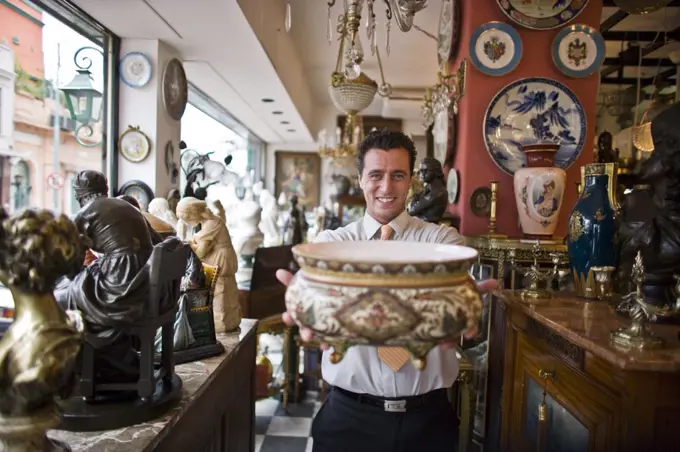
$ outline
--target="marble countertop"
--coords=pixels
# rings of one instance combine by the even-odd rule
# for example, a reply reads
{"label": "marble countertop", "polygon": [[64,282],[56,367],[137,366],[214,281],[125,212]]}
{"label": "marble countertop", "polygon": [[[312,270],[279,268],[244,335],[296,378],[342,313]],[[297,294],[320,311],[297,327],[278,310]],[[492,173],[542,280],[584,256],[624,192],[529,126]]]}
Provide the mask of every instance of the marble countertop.
{"label": "marble countertop", "polygon": [[616,314],[603,302],[589,302],[584,299],[564,293],[555,293],[554,298],[534,305],[522,302],[517,291],[505,290],[497,293],[499,297],[509,308],[519,310],[567,339],[578,346],[598,357],[622,369],[634,371],[669,372],[680,372],[680,327],[672,325],[649,325],[650,330],[665,340],[665,347],[661,349],[640,351],[621,349],[611,343],[609,338],[610,332],[630,325],[630,320]]}
{"label": "marble countertop", "polygon": [[182,415],[191,405],[194,399],[201,395],[213,379],[217,370],[229,365],[230,359],[235,353],[245,337],[256,332],[257,321],[250,319],[242,319],[240,326],[240,331],[228,334],[218,334],[217,339],[224,345],[226,352],[218,356],[176,366],[175,371],[182,379],[183,383],[182,392],[182,398],[179,404],[163,416],[155,420],[115,430],[92,432],[71,432],[59,430],[51,430],[48,436],[66,442],[71,447],[73,452],[84,451],[109,452],[141,452],[153,449],[163,437],[177,422]]}

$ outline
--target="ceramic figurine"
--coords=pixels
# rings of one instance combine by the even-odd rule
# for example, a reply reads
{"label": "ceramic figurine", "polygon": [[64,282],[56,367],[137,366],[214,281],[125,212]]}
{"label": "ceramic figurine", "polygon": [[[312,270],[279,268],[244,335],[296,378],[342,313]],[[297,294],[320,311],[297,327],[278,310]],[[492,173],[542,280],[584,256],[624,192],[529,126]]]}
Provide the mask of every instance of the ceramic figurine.
{"label": "ceramic figurine", "polygon": [[560,147],[560,144],[538,144],[522,146],[527,162],[527,167],[517,170],[514,174],[514,192],[521,228],[525,236],[532,238],[545,238],[550,237],[554,234],[562,205],[566,180],[566,172],[562,169],[554,166],[553,157]]}
{"label": "ceramic figurine", "polygon": [[675,103],[661,112],[653,120],[651,126],[654,149],[649,159],[641,167],[640,178],[643,183],[651,185],[649,190],[639,190],[634,204],[628,198],[623,206],[619,235],[621,239],[621,270],[629,275],[638,249],[644,261],[644,277],[641,287],[646,302],[661,308],[674,305],[676,296],[674,289],[674,275],[680,275],[680,126],[680,103]]}
{"label": "ceramic figurine", "polygon": [[421,160],[419,171],[419,178],[423,185],[422,191],[415,193],[411,198],[408,207],[408,214],[428,222],[437,223],[441,220],[448,204],[448,193],[446,187],[446,183],[441,164],[437,159],[430,157],[426,157]]}
{"label": "ceramic figurine", "polygon": [[582,170],[583,184],[581,194],[569,216],[567,242],[570,267],[574,283],[575,290],[578,295],[591,299],[599,298],[598,282],[591,270],[594,267],[614,267],[618,264],[617,215],[618,203],[615,196],[617,163],[595,163],[583,165]]}
{"label": "ceramic figurine", "polygon": [[49,210],[25,210],[9,219],[0,208],[0,281],[10,290],[15,306],[14,320],[0,341],[0,451],[71,451],[67,446],[46,438],[47,429],[56,428],[60,421],[55,404],[55,397],[68,397],[73,387],[73,376],[82,340],[80,334],[56,302],[52,290],[58,278],[64,275],[73,276],[81,270],[86,251],[76,227],[65,215],[54,216]]}
{"label": "ceramic figurine", "polygon": [[226,224],[222,207],[219,201],[215,201],[215,207],[221,215],[214,214],[205,202],[191,197],[180,200],[177,209],[178,219],[192,227],[201,226],[201,230],[192,237],[190,244],[192,249],[203,263],[218,267],[218,274],[213,296],[213,304],[216,332],[221,333],[234,331],[238,329],[241,318],[240,306],[238,300],[238,291],[235,276],[238,266],[238,260]]}
{"label": "ceramic figurine", "polygon": [[246,187],[243,200],[239,203],[234,212],[235,218],[234,224],[230,229],[233,240],[235,252],[239,255],[250,256],[254,255],[255,251],[262,243],[263,239],[263,235],[259,228],[262,209],[260,205],[254,198],[252,187]]}
{"label": "ceramic figurine", "polygon": [[[108,187],[106,177],[98,171],[86,170],[78,173],[73,183],[76,199],[82,207],[75,216],[74,221],[85,243],[97,257],[90,265],[79,272],[73,279],[61,281],[55,290],[56,299],[64,309],[76,308],[82,312],[83,320],[88,334],[87,341],[95,350],[94,369],[97,380],[103,382],[131,381],[139,377],[139,361],[132,337],[125,332],[125,326],[146,318],[145,308],[149,292],[149,274],[146,264],[153,249],[153,245],[147,221],[141,212],[127,201],[108,197]],[[170,308],[177,300],[166,300],[167,305],[160,306],[161,311]]]}
{"label": "ceramic figurine", "polygon": [[281,236],[278,224],[280,217],[280,211],[275,198],[267,189],[262,189],[259,196],[259,202],[262,209],[261,218],[259,225],[259,229],[263,234],[263,246],[268,247],[281,245]]}

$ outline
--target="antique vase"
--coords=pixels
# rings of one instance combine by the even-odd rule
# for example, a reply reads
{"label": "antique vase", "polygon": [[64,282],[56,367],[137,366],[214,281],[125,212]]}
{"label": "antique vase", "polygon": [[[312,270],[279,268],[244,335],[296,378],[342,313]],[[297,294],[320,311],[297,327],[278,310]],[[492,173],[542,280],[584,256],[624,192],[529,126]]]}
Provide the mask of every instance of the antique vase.
{"label": "antique vase", "polygon": [[328,343],[335,349],[331,360],[338,363],[351,345],[372,345],[399,346],[408,350],[416,367],[423,369],[428,352],[440,342],[457,338],[462,332],[477,325],[482,311],[481,296],[468,271],[478,256],[475,249],[463,246],[399,241],[358,241],[304,244],[293,247],[292,252],[300,267],[287,289],[285,297],[288,311],[299,326],[310,328],[318,339]]}
{"label": "antique vase", "polygon": [[613,163],[594,163],[584,165],[581,169],[583,184],[581,194],[574,207],[569,217],[567,243],[570,266],[575,288],[578,295],[591,299],[598,298],[597,282],[591,268],[596,267],[616,267],[618,260],[617,220],[616,216],[618,208],[615,194],[617,165]]}
{"label": "antique vase", "polygon": [[554,234],[562,204],[566,180],[566,174],[564,170],[554,166],[553,158],[560,146],[559,144],[537,144],[523,146],[523,151],[526,157],[526,168],[521,168],[514,173],[514,192],[521,228],[524,235],[530,238],[537,238],[550,237]]}

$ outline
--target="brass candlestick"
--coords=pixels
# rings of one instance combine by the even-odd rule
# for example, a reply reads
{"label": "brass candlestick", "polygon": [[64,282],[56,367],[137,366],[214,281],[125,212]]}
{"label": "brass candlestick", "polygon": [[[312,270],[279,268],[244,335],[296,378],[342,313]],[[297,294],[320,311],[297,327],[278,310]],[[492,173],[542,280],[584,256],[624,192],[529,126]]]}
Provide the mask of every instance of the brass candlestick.
{"label": "brass candlestick", "polygon": [[[552,292],[551,288],[553,280],[558,273],[561,260],[561,256],[558,252],[550,254],[553,265],[553,269],[540,271],[538,263],[538,255],[540,251],[540,245],[538,241],[534,245],[532,252],[533,256],[533,263],[528,269],[519,267],[516,265],[514,248],[508,251],[508,257],[512,268],[523,276],[528,276],[530,280],[529,287],[520,291],[520,296],[522,300],[535,303],[540,300],[546,300],[552,298]],[[545,288],[539,288],[540,282],[545,282]]]}
{"label": "brass candlestick", "polygon": [[580,196],[582,192],[582,184],[579,180],[579,182],[576,182],[576,186],[577,196],[581,197]]}
{"label": "brass candlestick", "polygon": [[645,302],[641,289],[644,278],[644,268],[640,251],[638,251],[632,271],[633,282],[636,284],[636,290],[627,295],[622,299],[622,303],[618,309],[627,311],[632,320],[631,326],[625,328],[621,328],[610,333],[610,339],[614,344],[625,348],[642,349],[647,349],[662,348],[664,345],[664,340],[648,330],[646,324],[648,320],[655,321],[657,315],[654,311],[658,309]]}
{"label": "brass candlestick", "polygon": [[496,214],[498,194],[498,181],[491,181],[490,184],[491,194],[490,209],[489,230],[489,234],[496,234]]}

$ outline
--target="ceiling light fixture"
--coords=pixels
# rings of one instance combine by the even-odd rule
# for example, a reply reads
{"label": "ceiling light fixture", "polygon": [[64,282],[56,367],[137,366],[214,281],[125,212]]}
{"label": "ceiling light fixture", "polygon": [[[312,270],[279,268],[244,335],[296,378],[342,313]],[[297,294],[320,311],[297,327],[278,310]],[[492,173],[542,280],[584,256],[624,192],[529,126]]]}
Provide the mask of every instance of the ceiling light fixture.
{"label": "ceiling light fixture", "polygon": [[260,100],[264,103],[273,103],[274,101],[274,99],[268,98],[264,98]]}
{"label": "ceiling light fixture", "polygon": [[281,121],[280,123],[283,125],[287,125],[291,123],[288,121]]}
{"label": "ceiling light fixture", "polygon": [[291,133],[293,133],[297,131],[294,129],[288,129],[287,131]]}
{"label": "ceiling light fixture", "polygon": [[284,113],[281,111],[273,111],[272,114],[275,115],[281,115]]}

